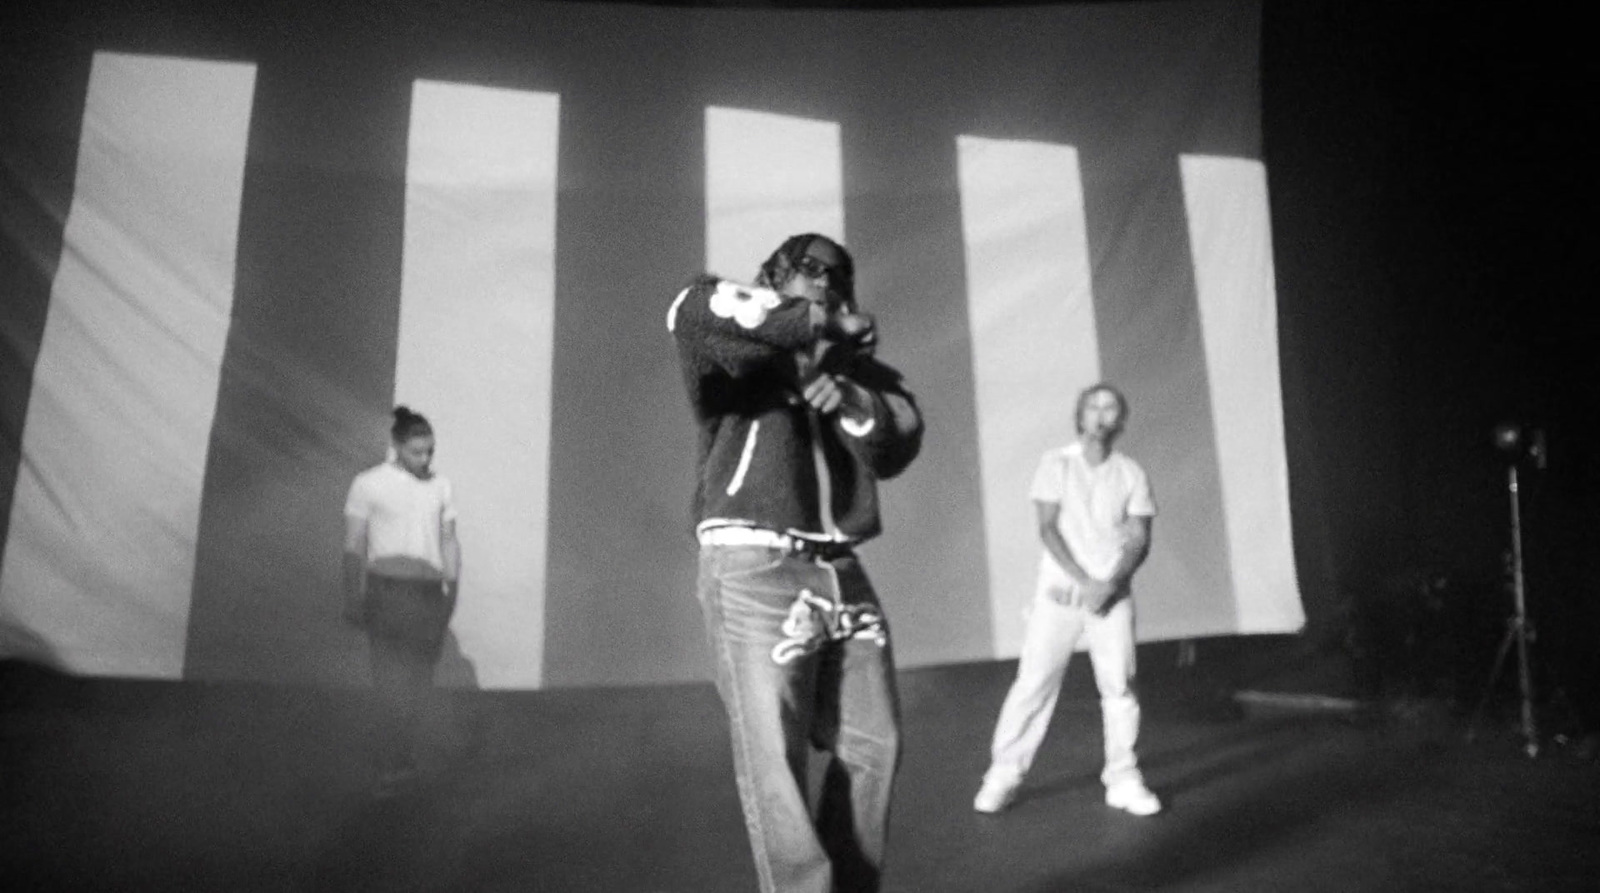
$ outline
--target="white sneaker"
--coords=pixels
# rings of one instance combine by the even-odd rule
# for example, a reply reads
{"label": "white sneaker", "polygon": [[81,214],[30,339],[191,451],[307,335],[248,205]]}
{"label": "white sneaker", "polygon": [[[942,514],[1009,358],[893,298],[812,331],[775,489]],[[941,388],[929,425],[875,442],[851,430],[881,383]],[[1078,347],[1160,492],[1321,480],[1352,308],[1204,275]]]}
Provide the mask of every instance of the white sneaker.
{"label": "white sneaker", "polygon": [[980,813],[991,814],[998,813],[1006,809],[1015,801],[1021,780],[998,779],[986,777],[983,782],[973,801],[973,809]]}
{"label": "white sneaker", "polygon": [[1119,783],[1106,790],[1105,801],[1108,806],[1123,810],[1137,816],[1149,816],[1161,812],[1162,804],[1158,797],[1153,793],[1139,779]]}

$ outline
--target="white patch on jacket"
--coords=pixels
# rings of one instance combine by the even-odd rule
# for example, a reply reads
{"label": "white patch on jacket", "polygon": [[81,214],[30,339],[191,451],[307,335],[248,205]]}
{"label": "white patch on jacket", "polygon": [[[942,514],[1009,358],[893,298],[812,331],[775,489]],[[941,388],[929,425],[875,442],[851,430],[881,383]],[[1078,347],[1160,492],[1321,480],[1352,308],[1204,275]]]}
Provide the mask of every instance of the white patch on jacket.
{"label": "white patch on jacket", "polygon": [[748,286],[724,280],[718,282],[715,290],[709,300],[709,309],[720,318],[732,318],[744,329],[757,329],[767,318],[769,312],[779,306],[782,300],[776,291],[766,288]]}

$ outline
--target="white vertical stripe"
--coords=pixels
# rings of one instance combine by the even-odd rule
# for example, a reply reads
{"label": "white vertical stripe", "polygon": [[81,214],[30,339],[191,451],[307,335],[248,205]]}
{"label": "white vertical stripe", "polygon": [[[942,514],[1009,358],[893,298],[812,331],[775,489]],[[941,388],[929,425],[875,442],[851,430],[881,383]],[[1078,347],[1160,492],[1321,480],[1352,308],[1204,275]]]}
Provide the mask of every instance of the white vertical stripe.
{"label": "white vertical stripe", "polygon": [[414,87],[409,138],[402,293],[395,399],[430,417],[439,440],[435,468],[453,482],[460,514],[458,529],[464,554],[461,593],[452,629],[484,688],[538,688],[542,678],[547,532],[559,96],[552,94],[420,81]]}
{"label": "white vertical stripe", "polygon": [[92,60],[73,196],[32,385],[0,588],[2,624],[30,632],[35,643],[17,649],[81,673],[175,679],[183,670],[203,478],[234,291],[235,256],[254,66],[99,52]]}
{"label": "white vertical stripe", "polygon": [[1202,325],[1239,633],[1297,631],[1304,623],[1293,560],[1278,355],[1276,303],[1265,167],[1257,160],[1183,156],[1180,163]]}
{"label": "white vertical stripe", "polygon": [[736,495],[742,487],[743,482],[750,466],[758,439],[760,424],[759,420],[753,420],[747,433],[746,441],[742,450],[735,472],[727,486],[725,492],[730,496]]}
{"label": "white vertical stripe", "polygon": [[996,657],[1015,656],[1021,645],[1022,611],[1032,597],[1042,547],[1028,493],[1032,475],[1044,450],[1069,443],[1076,435],[1072,417],[1075,394],[1100,376],[1083,196],[1077,150],[1069,146],[962,136],[957,142],[984,517]]}
{"label": "white vertical stripe", "polygon": [[839,124],[768,113],[713,107],[706,110],[707,269],[729,279],[752,282],[762,261],[789,235],[814,231],[843,242],[845,237],[841,138]]}

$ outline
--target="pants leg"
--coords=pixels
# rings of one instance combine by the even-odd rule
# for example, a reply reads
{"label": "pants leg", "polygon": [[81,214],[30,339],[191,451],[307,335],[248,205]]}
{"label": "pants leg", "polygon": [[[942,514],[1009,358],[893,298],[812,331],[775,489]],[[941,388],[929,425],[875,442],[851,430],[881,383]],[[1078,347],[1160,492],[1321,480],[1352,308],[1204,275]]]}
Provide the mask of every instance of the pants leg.
{"label": "pants leg", "polygon": [[1136,656],[1133,600],[1124,596],[1105,615],[1090,618],[1086,632],[1088,650],[1101,700],[1105,755],[1105,765],[1100,779],[1108,787],[1130,780],[1142,780],[1135,753],[1141,718],[1141,712],[1136,690]]}
{"label": "pants leg", "polygon": [[728,715],[735,775],[760,888],[763,893],[832,893],[832,866],[814,830],[805,794],[809,736],[815,699],[816,656],[803,656],[781,664],[773,658],[773,648],[785,638],[781,628],[800,589],[818,584],[795,570],[791,558],[781,551],[756,547],[702,547],[698,590],[716,669],[716,684]]}
{"label": "pants leg", "polygon": [[431,687],[433,665],[425,656],[406,644],[374,635],[369,638],[372,679],[379,710],[377,752],[378,769],[382,772],[410,771],[415,765],[419,721],[424,701]]}
{"label": "pants leg", "polygon": [[1082,609],[1066,607],[1042,593],[1034,598],[1027,624],[1016,677],[1004,701],[992,738],[991,764],[986,777],[1014,783],[1026,775],[1047,730],[1073,650],[1084,629],[1086,614]]}
{"label": "pants leg", "polygon": [[381,772],[405,771],[414,767],[420,712],[432,689],[433,676],[452,606],[437,580],[411,580],[372,575],[368,579],[366,614],[371,672],[379,709],[377,761]]}
{"label": "pants leg", "polygon": [[[817,710],[812,743],[832,756],[823,781],[817,817],[817,831],[833,865],[835,890],[869,893],[880,888],[886,845],[891,797],[899,756],[899,707],[892,650],[886,639],[859,637],[832,642],[819,656]],[[882,617],[877,597],[857,557],[846,557],[831,564],[839,603],[849,612],[864,609]]]}

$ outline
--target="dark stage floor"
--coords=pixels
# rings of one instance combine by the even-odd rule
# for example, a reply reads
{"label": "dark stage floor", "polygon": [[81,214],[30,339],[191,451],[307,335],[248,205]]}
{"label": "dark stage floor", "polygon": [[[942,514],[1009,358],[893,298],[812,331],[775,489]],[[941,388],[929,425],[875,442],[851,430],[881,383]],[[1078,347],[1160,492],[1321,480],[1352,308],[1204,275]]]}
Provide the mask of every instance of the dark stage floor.
{"label": "dark stage floor", "polygon": [[[409,796],[376,802],[367,795],[365,693],[215,684],[70,680],[0,664],[0,884],[10,890],[385,891],[749,891],[754,889],[718,702],[709,685],[505,694],[453,692],[430,726],[429,782]],[[1202,891],[1591,890],[1600,875],[1600,765],[1554,742],[1536,760],[1524,757],[1513,729],[1498,717],[1468,744],[1459,718],[1426,707],[1407,719],[1358,719],[1349,714],[1241,712],[1175,677],[1146,684],[1145,764],[1151,785],[1170,803],[1168,813],[1145,820],[1110,811],[1100,803],[1098,713],[1079,665],[1023,800],[1003,816],[978,816],[970,808],[995,712],[1015,664],[997,663],[913,671],[902,678],[907,746],[897,797],[887,889],[894,891]]]}

